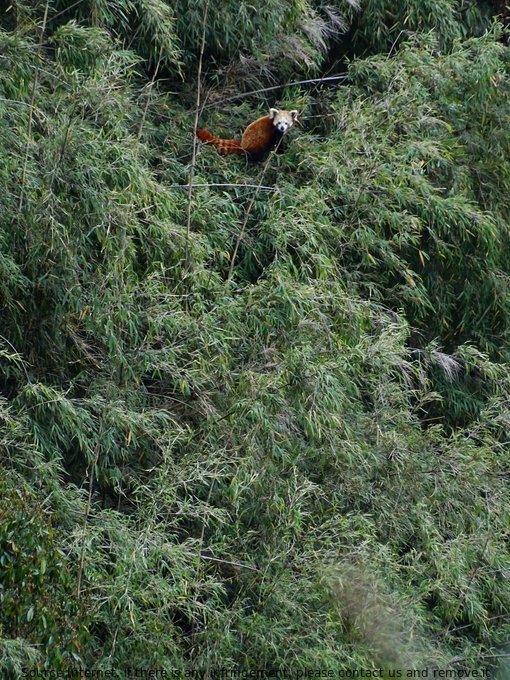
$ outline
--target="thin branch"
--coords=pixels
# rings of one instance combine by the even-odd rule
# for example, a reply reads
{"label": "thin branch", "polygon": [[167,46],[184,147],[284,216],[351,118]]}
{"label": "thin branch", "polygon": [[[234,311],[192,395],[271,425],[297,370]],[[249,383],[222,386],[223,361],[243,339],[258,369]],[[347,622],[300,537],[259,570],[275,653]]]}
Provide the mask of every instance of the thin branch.
{"label": "thin branch", "polygon": [[386,59],[389,60],[393,51],[401,35],[407,31],[401,30],[395,39],[387,55]]}
{"label": "thin branch", "polygon": [[41,117],[45,119],[47,118],[43,111],[40,109],[27,102],[22,101],[18,100],[4,98],[0,97],[0,102],[26,106],[33,110],[37,111],[41,116]]}
{"label": "thin branch", "polygon": [[273,151],[268,157],[263,167],[260,177],[259,183],[248,204],[243,222],[237,239],[235,245],[231,260],[227,281],[230,281],[232,277],[235,263],[239,246],[245,232],[248,220],[256,198],[259,192],[266,171],[275,152]]}
{"label": "thin branch", "polygon": [[18,351],[10,341],[2,335],[0,335],[0,339],[7,343],[16,354],[19,359],[20,363],[22,367],[26,377],[29,384],[32,385],[32,382],[30,378],[27,370],[19,352]]}
{"label": "thin branch", "polygon": [[201,552],[200,557],[205,560],[215,561],[216,562],[233,566],[250,570],[257,572],[261,571],[258,568],[248,565],[236,562],[221,559],[206,555]]}
{"label": "thin branch", "polygon": [[[233,183],[194,183],[192,188],[207,187],[225,187],[248,188],[255,188],[259,190],[271,191],[274,192],[279,190],[274,187],[263,186],[255,184]],[[189,189],[190,184],[171,184],[166,188],[178,188]]]}
{"label": "thin branch", "polygon": [[[492,537],[492,533],[489,529],[479,559],[478,563],[473,571],[466,587],[466,591],[469,589],[476,576],[480,570],[481,566],[481,561],[484,557],[489,542]],[[444,633],[442,638],[445,638],[451,633],[452,625],[460,609],[462,604],[459,597],[459,601],[456,608]]]}
{"label": "thin branch", "polygon": [[91,508],[94,478],[94,472],[98,464],[99,450],[99,444],[96,444],[95,457],[89,477],[89,488],[86,509],[84,518],[82,542],[79,567],[77,577],[76,598],[79,599],[81,591],[81,582],[84,569],[85,551],[85,541]]}
{"label": "thin branch", "polygon": [[[213,478],[210,485],[206,501],[206,507],[204,510],[204,514],[199,541],[199,546],[197,554],[199,560],[198,569],[200,565],[200,560],[207,559],[202,552],[204,544],[205,537],[206,523],[206,509],[210,502],[215,484],[216,478]],[[191,634],[192,639],[194,640],[197,632],[196,629],[195,619],[193,618]]]}
{"label": "thin branch", "polygon": [[[190,241],[191,221],[192,195],[194,172],[196,162],[197,144],[197,139],[196,135],[198,127],[199,114],[201,109],[200,105],[201,97],[201,79],[203,59],[205,48],[206,24],[209,5],[209,0],[207,0],[204,10],[202,25],[202,31],[200,52],[198,64],[197,81],[197,90],[195,116],[193,128],[192,155],[189,173],[188,198],[187,210],[186,229],[185,264],[185,276],[188,277],[190,268]],[[188,307],[188,302],[189,298],[186,294],[186,307]]]}
{"label": "thin branch", "polygon": [[25,408],[25,411],[28,412],[34,409],[41,407],[46,406],[53,403],[61,403],[64,399],[66,395],[70,392],[71,388],[69,388],[64,395],[57,398],[34,404]]}
{"label": "thin branch", "polygon": [[219,100],[215,101],[202,107],[205,108],[215,107],[224,103],[247,97],[252,95],[300,85],[325,83],[331,81],[342,81],[348,79],[349,75],[343,75],[327,76],[327,77],[297,81],[288,82],[279,85],[262,88],[235,95]]}
{"label": "thin branch", "polygon": [[[52,191],[57,174],[58,170],[66,152],[67,146],[69,141],[70,133],[73,122],[74,115],[78,107],[78,103],[76,101],[72,106],[71,110],[69,114],[64,136],[52,174],[51,179],[49,190],[50,195],[54,195]],[[52,206],[54,202],[50,202],[50,206]]]}
{"label": "thin branch", "polygon": [[137,139],[139,140],[141,136],[145,122],[149,104],[153,87],[161,64],[162,58],[162,49],[154,72],[150,82],[147,87],[148,95],[146,100],[144,109],[138,132]]}
{"label": "thin branch", "polygon": [[[19,210],[21,210],[23,205],[28,160],[32,130],[34,105],[39,76],[39,69],[36,69],[34,76],[30,105],[26,147],[21,181],[21,185],[19,205]],[[37,50],[37,61],[39,61],[41,53],[43,39],[45,31],[49,8],[49,0],[47,0],[41,29],[39,44]]]}
{"label": "thin branch", "polygon": [[76,2],[68,7],[67,7],[50,18],[49,21],[53,21],[62,15],[84,2],[84,0],[77,0],[77,2]]}
{"label": "thin branch", "polygon": [[[476,624],[472,623],[470,623],[454,628],[450,629],[449,633],[452,634],[458,631],[468,628],[472,627]],[[500,619],[509,617],[510,616],[510,612],[494,616],[484,620],[484,622],[488,622]]]}
{"label": "thin branch", "polygon": [[480,655],[475,655],[468,657],[464,657],[458,658],[456,657],[446,664],[446,666],[450,666],[459,663],[472,660],[476,658],[478,660],[484,659],[499,658],[506,658],[510,657],[510,653],[500,653],[498,654]]}

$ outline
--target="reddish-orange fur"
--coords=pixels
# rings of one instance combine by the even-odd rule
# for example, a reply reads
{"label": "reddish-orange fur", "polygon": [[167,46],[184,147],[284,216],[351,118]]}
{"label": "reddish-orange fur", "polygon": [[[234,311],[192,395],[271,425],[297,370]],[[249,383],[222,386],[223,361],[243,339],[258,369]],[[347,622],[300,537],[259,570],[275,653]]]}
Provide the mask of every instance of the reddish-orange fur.
{"label": "reddish-orange fur", "polygon": [[203,142],[214,146],[220,154],[225,155],[231,154],[244,155],[251,160],[259,160],[281,140],[283,133],[277,129],[274,122],[284,118],[287,122],[287,129],[291,127],[293,123],[297,118],[297,111],[288,112],[271,109],[271,113],[258,119],[249,125],[245,130],[240,141],[234,140],[225,140],[212,135],[209,131],[202,129],[197,131],[198,138]]}
{"label": "reddish-orange fur", "polygon": [[227,140],[221,139],[213,135],[208,131],[204,129],[197,130],[197,136],[202,142],[213,145],[221,155],[232,154],[245,154],[245,152],[238,141],[234,140]]}

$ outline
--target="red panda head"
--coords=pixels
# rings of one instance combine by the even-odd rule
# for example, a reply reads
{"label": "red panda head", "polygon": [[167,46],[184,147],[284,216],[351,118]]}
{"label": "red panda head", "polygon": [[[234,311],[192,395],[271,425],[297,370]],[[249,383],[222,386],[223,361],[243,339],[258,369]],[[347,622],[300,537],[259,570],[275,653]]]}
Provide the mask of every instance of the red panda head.
{"label": "red panda head", "polygon": [[282,134],[286,132],[294,123],[297,119],[298,111],[296,110],[289,111],[272,108],[270,110],[270,117],[272,120],[273,126]]}

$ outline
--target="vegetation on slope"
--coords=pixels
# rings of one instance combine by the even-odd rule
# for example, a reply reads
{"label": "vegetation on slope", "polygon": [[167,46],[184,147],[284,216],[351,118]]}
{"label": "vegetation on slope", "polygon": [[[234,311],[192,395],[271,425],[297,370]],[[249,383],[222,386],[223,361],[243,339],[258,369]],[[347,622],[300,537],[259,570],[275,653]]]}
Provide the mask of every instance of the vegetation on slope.
{"label": "vegetation on slope", "polygon": [[[263,12],[253,4],[144,0],[14,3],[2,19],[0,91],[0,215],[0,669],[5,676],[20,677],[24,668],[123,669],[272,669],[490,669],[494,677],[509,634],[508,538],[509,308],[509,52],[497,27],[482,36],[489,12],[483,3],[401,1],[392,15],[386,2],[265,2]],[[290,133],[287,151],[255,166],[199,148],[189,195],[196,75],[204,26],[204,124],[232,135],[274,103],[302,110],[302,126]],[[341,86],[292,87],[231,100],[244,92],[345,69],[345,56],[359,53]]]}

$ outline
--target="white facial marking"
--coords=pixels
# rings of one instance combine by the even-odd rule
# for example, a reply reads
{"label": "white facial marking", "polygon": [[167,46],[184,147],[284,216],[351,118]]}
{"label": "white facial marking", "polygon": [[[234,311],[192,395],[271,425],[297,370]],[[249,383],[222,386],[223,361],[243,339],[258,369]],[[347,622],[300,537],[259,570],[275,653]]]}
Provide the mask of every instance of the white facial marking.
{"label": "white facial marking", "polygon": [[274,126],[279,133],[284,134],[293,124],[296,118],[295,113],[297,116],[297,111],[293,111],[289,112],[283,110],[281,111],[275,109],[271,109],[272,118]]}

